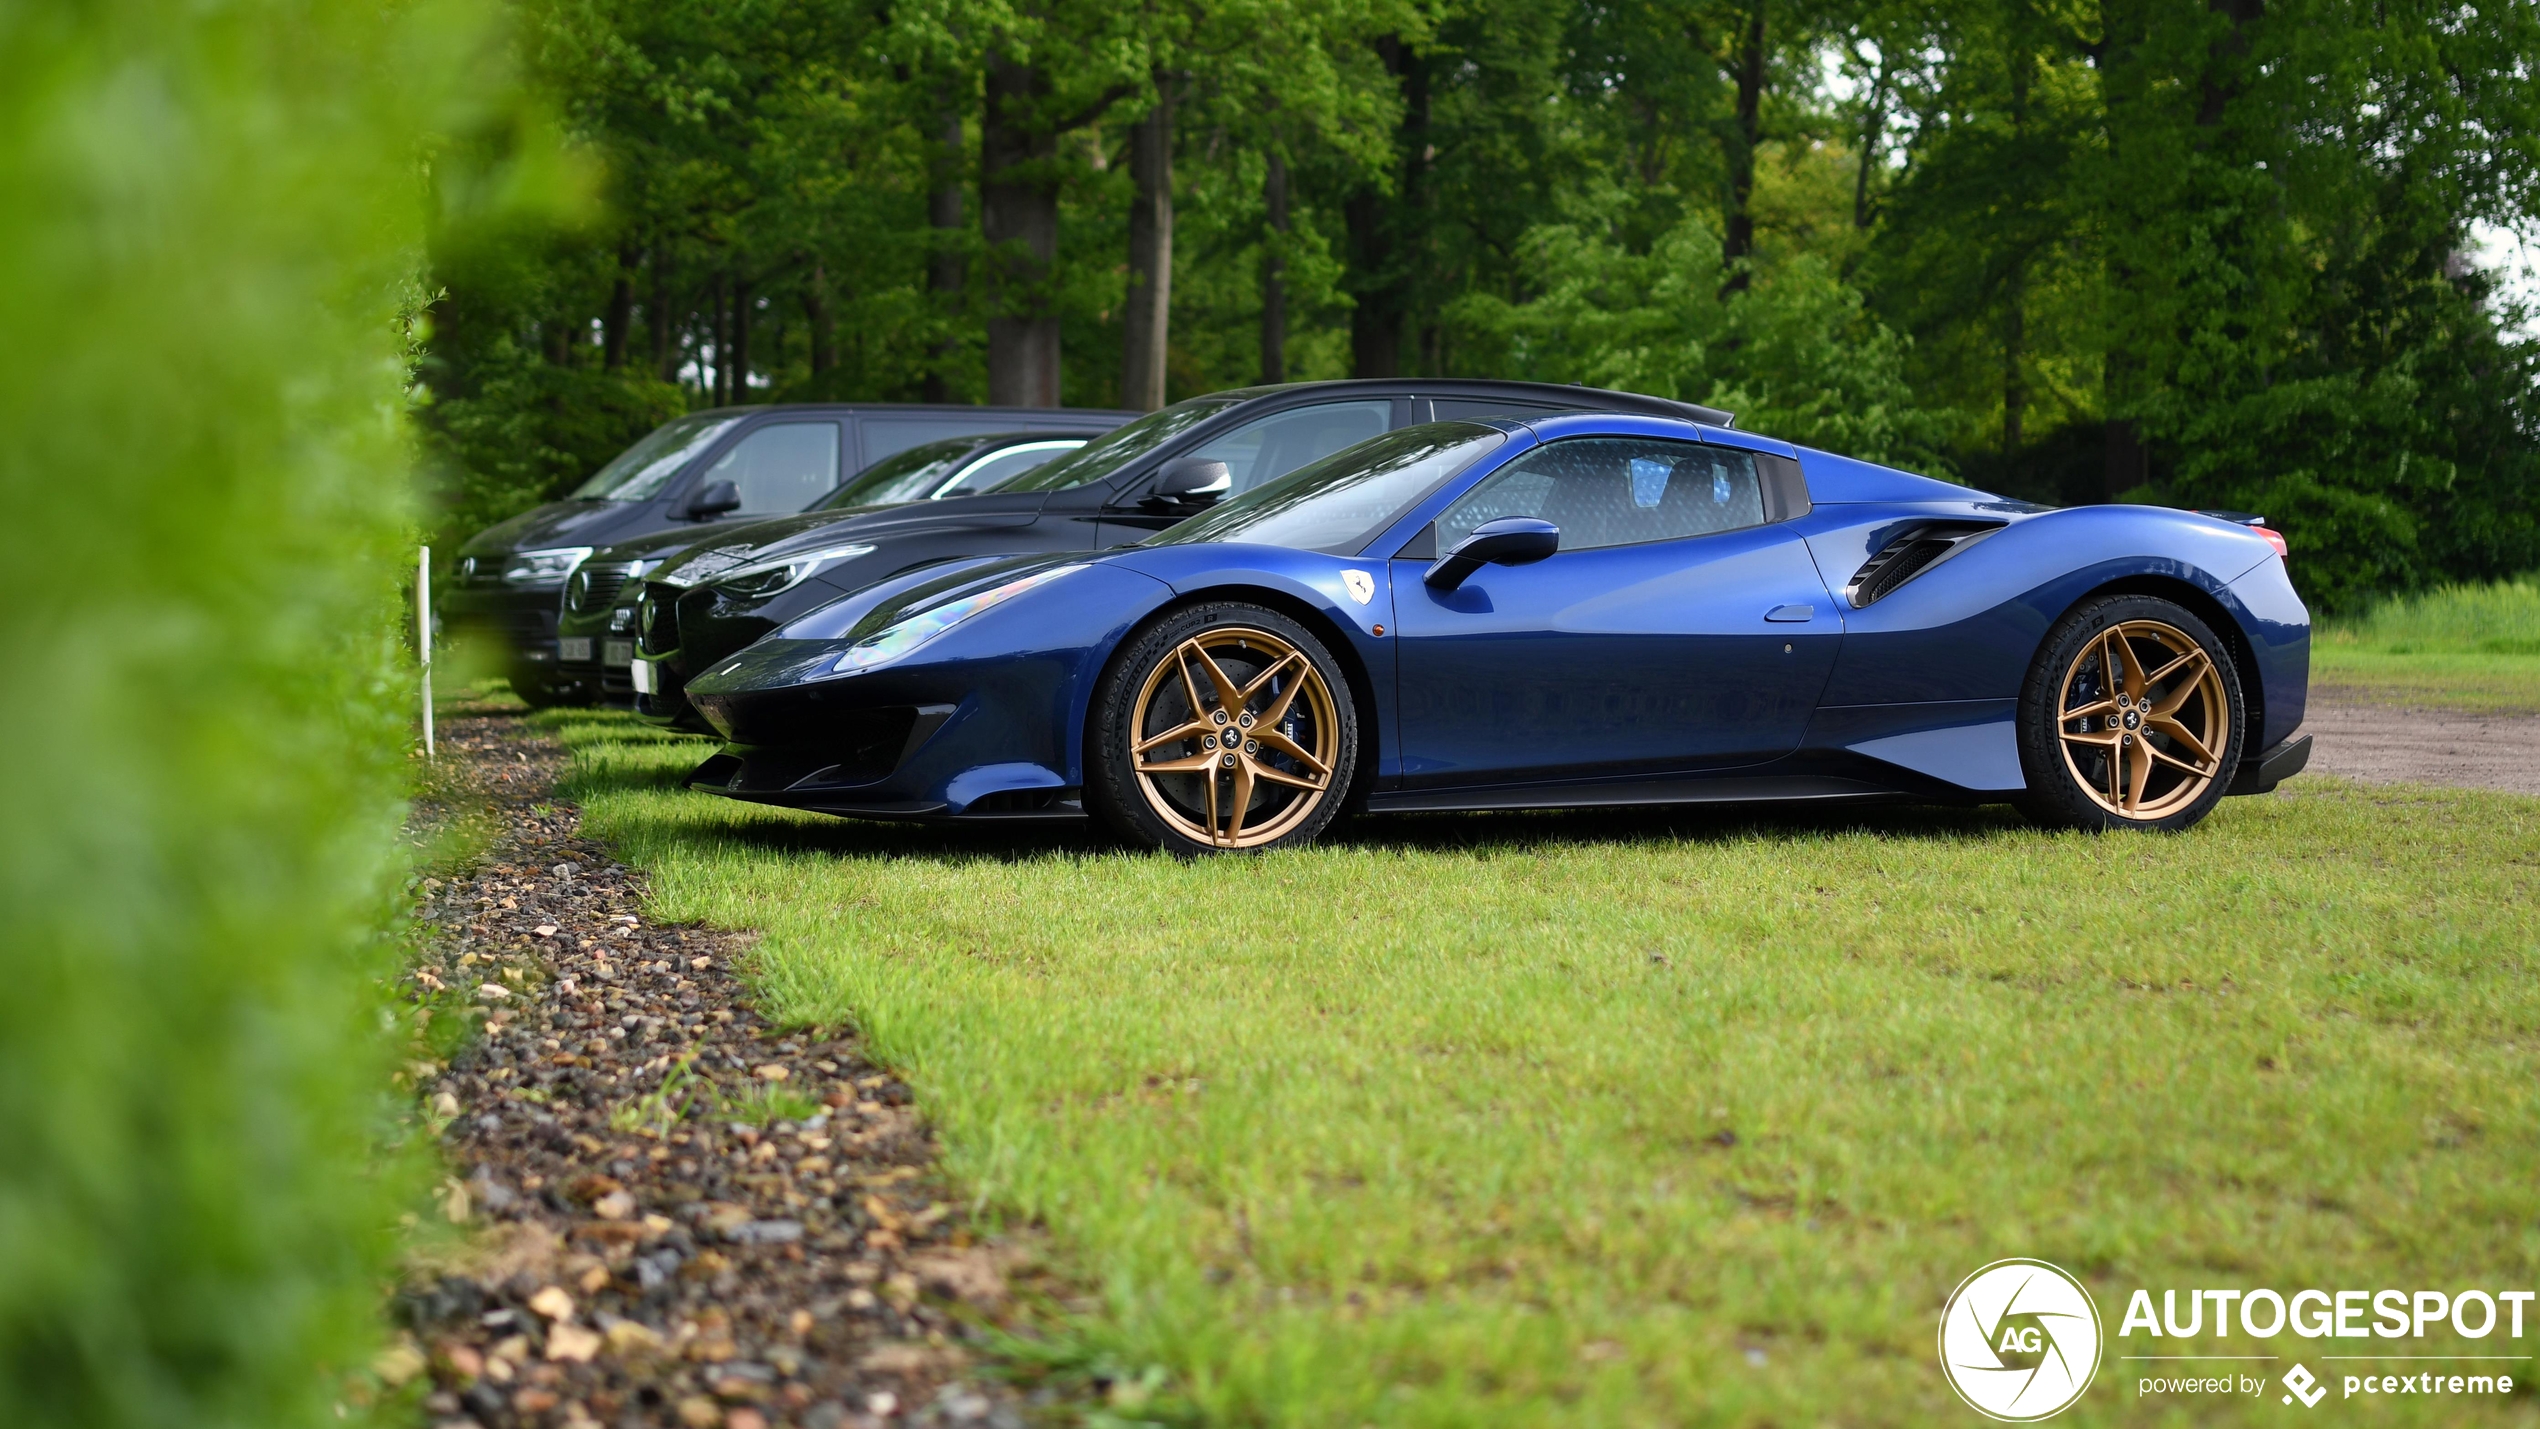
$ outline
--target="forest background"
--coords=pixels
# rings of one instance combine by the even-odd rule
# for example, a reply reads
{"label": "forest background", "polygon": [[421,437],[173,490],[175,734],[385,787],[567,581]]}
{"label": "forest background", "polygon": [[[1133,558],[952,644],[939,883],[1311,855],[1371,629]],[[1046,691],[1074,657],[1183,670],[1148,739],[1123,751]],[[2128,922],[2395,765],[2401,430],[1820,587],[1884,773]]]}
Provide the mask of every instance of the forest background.
{"label": "forest background", "polygon": [[[2476,238],[2531,230],[2540,175],[2540,9],[2473,0],[1218,0],[513,0],[513,57],[590,176],[575,222],[454,227],[437,239],[419,382],[444,541],[568,488],[666,415],[711,404],[827,399],[1141,407],[1248,383],[1363,375],[1498,376],[1621,387],[1729,407],[1748,428],[2057,505],[2120,499],[2261,512],[2290,534],[2305,595],[2332,612],[2383,592],[2540,566],[2540,348]],[[477,134],[490,162],[531,135]]]}

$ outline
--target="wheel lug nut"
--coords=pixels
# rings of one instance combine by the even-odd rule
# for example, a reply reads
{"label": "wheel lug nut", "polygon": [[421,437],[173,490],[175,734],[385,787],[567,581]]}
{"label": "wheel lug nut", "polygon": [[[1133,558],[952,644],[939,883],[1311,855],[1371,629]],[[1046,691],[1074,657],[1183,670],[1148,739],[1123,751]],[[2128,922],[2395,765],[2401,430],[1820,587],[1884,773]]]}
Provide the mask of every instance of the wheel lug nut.
{"label": "wheel lug nut", "polygon": [[1246,754],[1258,754],[1259,745],[1257,741],[1247,740],[1244,744],[1243,749]]}
{"label": "wheel lug nut", "polygon": [[1222,766],[1228,768],[1234,767],[1236,763],[1236,759],[1234,755],[1230,753],[1222,756],[1221,761]]}
{"label": "wheel lug nut", "polygon": [[1228,715],[1221,709],[1213,712],[1212,717],[1214,723],[1222,726],[1228,722]]}

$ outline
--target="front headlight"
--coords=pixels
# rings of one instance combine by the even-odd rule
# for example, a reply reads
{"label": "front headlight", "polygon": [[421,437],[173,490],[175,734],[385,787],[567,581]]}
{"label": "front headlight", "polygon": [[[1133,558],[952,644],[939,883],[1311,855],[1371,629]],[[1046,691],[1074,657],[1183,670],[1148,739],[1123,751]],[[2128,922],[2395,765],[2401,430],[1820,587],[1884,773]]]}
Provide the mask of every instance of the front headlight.
{"label": "front headlight", "polygon": [[833,668],[835,673],[852,673],[869,669],[905,655],[933,639],[957,623],[1085,566],[1073,564],[1045,570],[909,615],[851,647]]}
{"label": "front headlight", "polygon": [[561,584],[592,551],[591,547],[572,547],[514,552],[508,558],[501,578],[506,582],[518,584]]}
{"label": "front headlight", "polygon": [[750,598],[765,598],[789,589],[821,570],[870,554],[876,548],[869,544],[854,544],[822,548],[744,565],[714,578],[712,584],[719,589]]}

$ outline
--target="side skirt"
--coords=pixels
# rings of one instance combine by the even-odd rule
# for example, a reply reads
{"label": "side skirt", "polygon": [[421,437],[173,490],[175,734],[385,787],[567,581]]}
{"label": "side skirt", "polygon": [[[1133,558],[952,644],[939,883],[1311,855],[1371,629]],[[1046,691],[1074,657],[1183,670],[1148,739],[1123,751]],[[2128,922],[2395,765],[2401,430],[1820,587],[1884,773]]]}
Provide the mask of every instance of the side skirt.
{"label": "side skirt", "polygon": [[1370,813],[1429,811],[1483,811],[1759,802],[1891,800],[1917,797],[1906,791],[1868,781],[1831,775],[1797,774],[1706,778],[1684,777],[1575,784],[1371,794],[1366,807]]}

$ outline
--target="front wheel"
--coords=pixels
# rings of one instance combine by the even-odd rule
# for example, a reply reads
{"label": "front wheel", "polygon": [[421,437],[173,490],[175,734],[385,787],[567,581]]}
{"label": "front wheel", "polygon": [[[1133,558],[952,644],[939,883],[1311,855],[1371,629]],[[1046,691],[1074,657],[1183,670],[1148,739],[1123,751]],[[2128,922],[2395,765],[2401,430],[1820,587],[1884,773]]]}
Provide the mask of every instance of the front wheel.
{"label": "front wheel", "polygon": [[1263,607],[1226,602],[1179,611],[1131,640],[1107,669],[1090,710],[1087,794],[1092,809],[1123,839],[1181,853],[1264,849],[1310,842],[1328,826],[1345,801],[1357,758],[1358,720],[1337,663],[1320,640],[1290,618]]}
{"label": "front wheel", "polygon": [[2193,612],[2158,597],[2127,595],[2091,601],[2072,611],[2049,632],[2024,685],[2018,718],[2027,812],[2043,824],[2087,829],[2183,830],[2203,819],[2223,796],[2242,750],[2244,704],[2238,674],[2221,640]]}
{"label": "front wheel", "polygon": [[509,677],[513,691],[532,711],[567,706],[589,705],[596,702],[579,684],[556,681],[533,669],[522,668],[513,670]]}

